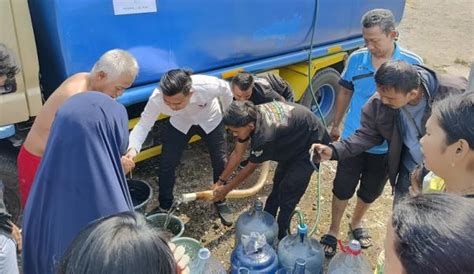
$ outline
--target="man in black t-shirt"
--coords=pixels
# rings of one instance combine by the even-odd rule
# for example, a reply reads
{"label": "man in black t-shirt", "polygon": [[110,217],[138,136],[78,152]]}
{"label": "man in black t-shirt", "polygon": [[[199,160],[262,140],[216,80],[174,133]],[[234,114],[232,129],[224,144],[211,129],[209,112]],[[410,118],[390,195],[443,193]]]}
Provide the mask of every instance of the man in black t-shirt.
{"label": "man in black t-shirt", "polygon": [[[292,212],[305,192],[314,169],[310,162],[309,150],[313,142],[326,144],[330,142],[329,135],[320,121],[311,111],[301,105],[276,101],[256,106],[251,101],[234,101],[228,108],[224,115],[224,123],[232,132],[237,139],[236,147],[230,157],[227,166],[219,178],[219,182],[214,192],[216,200],[222,200],[230,191],[236,187],[252,173],[260,163],[270,160],[278,162],[273,181],[273,188],[266,202],[264,210],[275,216],[279,208],[279,214],[277,220],[279,227],[279,239],[283,238],[286,234],[289,219]],[[250,146],[250,152],[249,162],[230,182],[228,179],[238,164],[240,159],[235,152],[244,151]]]}
{"label": "man in black t-shirt", "polygon": [[270,73],[265,74],[259,77],[253,76],[252,74],[245,72],[241,72],[234,76],[231,82],[231,87],[235,100],[240,101],[248,100],[257,105],[274,101],[281,101],[294,102],[294,93],[289,83],[284,80],[280,77],[274,74]]}

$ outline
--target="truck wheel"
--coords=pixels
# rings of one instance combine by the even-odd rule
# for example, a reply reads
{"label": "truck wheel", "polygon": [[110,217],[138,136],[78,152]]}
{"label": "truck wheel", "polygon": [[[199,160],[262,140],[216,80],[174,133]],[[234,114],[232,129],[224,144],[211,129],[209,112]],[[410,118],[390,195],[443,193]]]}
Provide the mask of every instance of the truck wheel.
{"label": "truck wheel", "polygon": [[327,68],[318,72],[313,76],[312,81],[312,86],[315,93],[314,97],[311,94],[311,90],[309,86],[306,90],[300,103],[308,108],[319,117],[320,117],[317,107],[314,101],[315,96],[320,107],[324,117],[327,126],[331,124],[334,117],[336,99],[340,89],[338,82],[340,78],[339,72],[332,68]]}
{"label": "truck wheel", "polygon": [[0,179],[4,185],[4,200],[6,207],[8,211],[12,216],[12,221],[18,224],[22,212],[21,207],[21,202],[18,187],[16,160],[18,149],[12,147],[11,144],[5,144],[5,142],[0,142]]}

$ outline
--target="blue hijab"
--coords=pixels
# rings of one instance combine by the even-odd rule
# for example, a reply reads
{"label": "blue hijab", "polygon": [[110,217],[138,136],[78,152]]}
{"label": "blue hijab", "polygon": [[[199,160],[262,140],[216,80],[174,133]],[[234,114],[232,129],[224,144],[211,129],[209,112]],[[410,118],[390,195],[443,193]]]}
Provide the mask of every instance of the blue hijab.
{"label": "blue hijab", "polygon": [[121,164],[121,156],[127,148],[128,140],[127,114],[124,107],[108,96],[98,92],[86,92],[74,96],[67,100],[57,112],[40,166],[36,175],[25,210],[23,232],[24,241],[23,254],[24,274],[36,273],[41,274],[53,273],[67,247],[79,231],[98,218],[125,211],[132,211],[133,207],[125,176]]}

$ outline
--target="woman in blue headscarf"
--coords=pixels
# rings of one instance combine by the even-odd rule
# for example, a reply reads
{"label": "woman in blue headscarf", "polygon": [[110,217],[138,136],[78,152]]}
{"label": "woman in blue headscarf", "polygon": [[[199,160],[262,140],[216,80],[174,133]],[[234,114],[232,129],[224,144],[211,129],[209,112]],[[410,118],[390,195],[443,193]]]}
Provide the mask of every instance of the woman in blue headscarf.
{"label": "woman in blue headscarf", "polygon": [[133,207],[121,163],[121,156],[127,148],[128,140],[127,114],[124,107],[108,96],[98,92],[86,92],[72,97],[60,108],[54,121],[43,158],[34,182],[31,194],[26,205],[24,217],[24,230],[23,267],[26,274],[34,273],[45,274],[54,272],[65,250],[79,231],[98,218],[121,212],[132,211]]}

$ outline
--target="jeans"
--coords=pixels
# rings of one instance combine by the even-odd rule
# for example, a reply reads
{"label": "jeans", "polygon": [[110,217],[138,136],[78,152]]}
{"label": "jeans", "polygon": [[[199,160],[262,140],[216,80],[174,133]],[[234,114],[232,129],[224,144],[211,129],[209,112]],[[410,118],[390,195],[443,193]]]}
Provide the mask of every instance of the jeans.
{"label": "jeans", "polygon": [[173,127],[168,121],[165,126],[163,134],[162,152],[158,174],[158,179],[159,193],[158,198],[161,208],[165,209],[169,209],[172,205],[174,199],[173,192],[175,181],[175,170],[178,165],[184,150],[189,140],[193,135],[197,135],[201,136],[207,147],[210,154],[213,171],[213,176],[214,182],[217,182],[220,175],[225,168],[227,156],[227,144],[225,138],[226,134],[224,126],[222,122],[212,131],[208,134],[199,126],[194,125],[190,129],[187,134],[185,134]]}
{"label": "jeans", "polygon": [[16,245],[13,239],[9,236],[1,232],[0,233],[0,273],[17,274],[19,273],[17,258]]}

